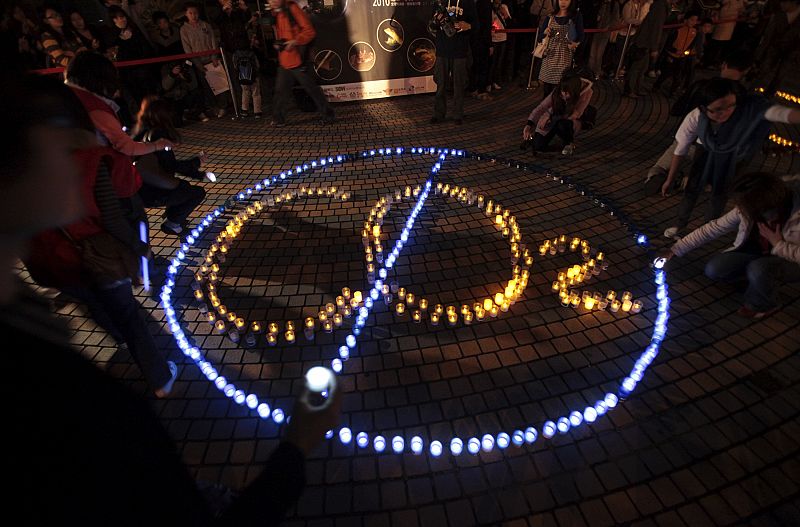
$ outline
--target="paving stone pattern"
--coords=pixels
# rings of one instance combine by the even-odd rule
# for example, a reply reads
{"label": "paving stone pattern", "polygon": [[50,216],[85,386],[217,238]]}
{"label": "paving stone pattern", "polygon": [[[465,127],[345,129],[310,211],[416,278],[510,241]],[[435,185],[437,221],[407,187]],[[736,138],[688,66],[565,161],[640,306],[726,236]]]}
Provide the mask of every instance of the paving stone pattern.
{"label": "paving stone pattern", "polygon": [[[680,198],[643,197],[642,181],[647,168],[667,145],[678,123],[669,116],[666,98],[621,100],[616,89],[600,85],[595,101],[600,113],[597,128],[578,139],[575,156],[534,157],[518,149],[524,120],[541,93],[509,88],[489,102],[467,101],[465,123],[430,125],[431,95],[338,105],[339,122],[323,127],[312,114],[292,113],[287,128],[272,129],[267,122],[218,120],[186,128],[179,155],[206,151],[219,182],[205,185],[209,198],[196,214],[205,214],[247,184],[315,157],[384,146],[445,146],[537,163],[541,170],[525,171],[486,159],[447,159],[439,179],[482,192],[514,212],[530,247],[561,233],[583,237],[606,252],[610,265],[588,288],[629,290],[646,301],[642,314],[626,315],[563,308],[549,287],[558,269],[581,261],[572,254],[537,257],[524,298],[496,319],[466,327],[412,323],[377,305],[339,381],[345,393],[342,422],[357,430],[448,439],[510,430],[579,409],[616,387],[648,342],[656,312],[655,291],[646,255],[620,223],[590,199],[542,176],[546,170],[569,176],[612,200],[656,241],[673,216]],[[785,287],[785,309],[758,323],[734,315],[742,300],[736,286],[713,284],[702,275],[705,259],[730,241],[725,239],[670,264],[668,278],[672,302],[668,334],[660,354],[631,398],[594,424],[525,447],[457,457],[381,454],[331,441],[321,446],[307,462],[308,488],[285,524],[295,527],[409,525],[593,525],[798,525],[800,514],[800,384],[798,287]],[[219,295],[229,307],[251,320],[301,320],[335,298],[341,288],[368,289],[359,230],[375,201],[393,189],[423,183],[433,159],[406,155],[336,165],[290,181],[285,187],[334,186],[353,194],[350,200],[299,199],[286,206],[268,208],[247,225],[224,264]],[[182,368],[171,398],[152,401],[196,478],[240,487],[252,480],[279,439],[280,429],[222,396],[175,348],[155,298],[140,294],[154,335]],[[511,275],[509,246],[482,211],[431,195],[395,268],[394,280],[432,303],[465,303],[498,292]],[[331,360],[347,332],[319,333],[311,343],[298,334],[297,344],[247,350],[216,334],[198,316],[184,272],[173,297],[189,332],[226,377],[284,408],[290,408],[308,367]],[[57,307],[73,328],[75,346],[111,373],[144,394],[146,389],[137,368],[85,314],[83,307],[62,303]],[[154,235],[158,283],[179,242],[157,231]],[[782,172],[797,171],[797,158],[757,158],[755,167]],[[393,209],[384,230],[399,233],[411,205]],[[704,209],[702,201],[695,213],[697,226]],[[160,211],[151,211],[156,226]]]}

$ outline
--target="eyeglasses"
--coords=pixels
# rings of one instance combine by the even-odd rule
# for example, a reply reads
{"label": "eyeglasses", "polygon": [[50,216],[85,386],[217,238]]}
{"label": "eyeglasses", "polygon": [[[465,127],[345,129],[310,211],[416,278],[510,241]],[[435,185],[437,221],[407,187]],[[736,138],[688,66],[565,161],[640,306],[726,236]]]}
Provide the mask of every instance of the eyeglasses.
{"label": "eyeglasses", "polygon": [[714,115],[717,115],[728,111],[735,108],[736,107],[736,103],[727,106],[716,108],[712,108],[706,107],[705,109],[706,113]]}

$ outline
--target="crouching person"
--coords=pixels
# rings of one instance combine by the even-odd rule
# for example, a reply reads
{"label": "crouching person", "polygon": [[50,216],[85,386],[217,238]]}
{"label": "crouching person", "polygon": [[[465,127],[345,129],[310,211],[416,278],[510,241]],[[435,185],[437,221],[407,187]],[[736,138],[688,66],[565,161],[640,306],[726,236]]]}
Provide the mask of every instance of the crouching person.
{"label": "crouching person", "polygon": [[596,117],[596,109],[589,104],[593,95],[592,82],[577,75],[569,74],[562,79],[558,88],[545,97],[542,101],[531,113],[523,130],[523,148],[529,145],[533,146],[534,153],[546,149],[553,137],[558,136],[563,143],[562,155],[570,155],[574,153],[574,136],[582,130],[587,130],[593,127]]}
{"label": "crouching person", "polygon": [[[186,181],[175,176],[176,173],[197,180],[203,179],[205,173],[199,169],[205,160],[204,155],[185,160],[177,160],[172,149],[155,152],[137,159],[137,167],[143,182],[139,194],[146,207],[166,207],[165,219],[160,229],[167,234],[182,235],[186,229],[189,215],[205,199],[205,190],[200,186],[190,184]],[[143,101],[138,117],[134,134],[136,141],[153,142],[164,139],[179,143],[180,137],[173,124],[171,108],[168,101],[154,97],[148,97]]]}
{"label": "crouching person", "polygon": [[707,223],[684,237],[661,255],[668,259],[674,256],[682,256],[726,233],[736,230],[737,234],[732,247],[710,259],[705,266],[705,273],[711,280],[730,281],[746,278],[748,283],[744,296],[744,305],[736,312],[743,317],[760,318],[772,314],[780,308],[778,293],[781,284],[800,281],[800,176],[783,178],[767,173],[757,173],[744,176],[734,186],[735,208],[723,216]]}

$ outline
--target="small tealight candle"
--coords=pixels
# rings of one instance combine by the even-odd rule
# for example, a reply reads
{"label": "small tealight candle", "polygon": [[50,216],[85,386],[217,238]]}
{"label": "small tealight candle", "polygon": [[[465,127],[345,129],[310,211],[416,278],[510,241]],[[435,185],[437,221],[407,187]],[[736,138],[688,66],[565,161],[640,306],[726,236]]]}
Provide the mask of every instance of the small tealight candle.
{"label": "small tealight candle", "polygon": [[195,290],[194,293],[194,297],[198,300],[202,300],[204,296],[202,290]]}
{"label": "small tealight candle", "polygon": [[619,311],[621,305],[619,301],[615,299],[610,302],[609,307],[610,311],[615,313]]}
{"label": "small tealight candle", "polygon": [[327,320],[328,318],[326,311],[322,310],[318,312],[318,317],[321,323]]}
{"label": "small tealight candle", "polygon": [[499,313],[499,308],[497,305],[493,305],[491,309],[489,311],[492,318],[496,318]]}
{"label": "small tealight candle", "polygon": [[269,333],[273,334],[277,334],[279,332],[280,328],[279,329],[279,324],[275,322],[271,322],[268,327],[269,331]]}
{"label": "small tealight candle", "polygon": [[485,298],[483,302],[483,309],[487,311],[491,310],[493,303],[492,299],[488,298]]}
{"label": "small tealight candle", "polygon": [[305,328],[308,330],[313,330],[315,326],[315,323],[314,318],[310,317],[306,317],[305,322]]}
{"label": "small tealight candle", "polygon": [[440,315],[435,312],[430,313],[430,318],[431,324],[435,326],[439,324]]}
{"label": "small tealight candle", "polygon": [[397,303],[395,307],[396,312],[398,316],[403,316],[405,312],[405,307],[406,307],[404,303]]}
{"label": "small tealight candle", "polygon": [[292,321],[288,321],[287,320],[286,325],[287,330],[295,331],[296,329],[295,323]]}
{"label": "small tealight candle", "polygon": [[557,281],[553,281],[553,282],[551,287],[552,291],[557,292],[561,289],[561,282]]}
{"label": "small tealight candle", "polygon": [[352,314],[352,308],[349,306],[345,306],[342,312],[343,316],[347,318],[349,318]]}
{"label": "small tealight candle", "polygon": [[207,320],[210,324],[214,325],[214,324],[216,320],[216,316],[214,313],[214,312],[209,311],[206,315]]}
{"label": "small tealight candle", "polygon": [[343,296],[340,295],[336,297],[336,306],[341,309],[343,306],[344,308],[345,301]]}
{"label": "small tealight candle", "polygon": [[612,290],[607,292],[606,299],[610,302],[616,299],[616,292]]}
{"label": "small tealight candle", "polygon": [[454,326],[457,322],[457,314],[455,313],[452,313],[448,314],[448,323],[450,326]]}
{"label": "small tealight candle", "polygon": [[336,311],[336,306],[332,303],[327,303],[325,306],[325,311],[329,317],[335,313]]}
{"label": "small tealight candle", "polygon": [[622,311],[624,312],[628,312],[631,310],[632,306],[632,301],[629,299],[625,299],[622,303]]}
{"label": "small tealight candle", "polygon": [[237,317],[234,322],[237,329],[241,330],[241,329],[245,327],[245,322],[243,318],[239,317]]}
{"label": "small tealight candle", "polygon": [[420,323],[422,318],[421,311],[419,310],[414,310],[412,314],[412,318],[415,323]]}
{"label": "small tealight candle", "polygon": [[561,301],[561,305],[564,307],[569,307],[571,301],[570,296],[566,291],[562,290],[560,297]]}
{"label": "small tealight candle", "polygon": [[223,316],[227,313],[227,309],[225,305],[219,304],[221,305],[217,306],[217,311],[219,315]]}
{"label": "small tealight candle", "polygon": [[461,306],[461,314],[464,315],[465,315],[470,312],[470,306],[466,304],[465,304]]}
{"label": "small tealight candle", "polygon": [[500,306],[501,311],[504,312],[508,312],[508,311],[510,307],[510,303],[508,300],[504,300]]}
{"label": "small tealight candle", "polygon": [[436,304],[434,309],[435,313],[441,316],[444,311],[444,308],[442,304]]}
{"label": "small tealight candle", "polygon": [[428,300],[425,298],[421,298],[419,301],[419,306],[422,311],[426,311],[428,307]]}
{"label": "small tealight candle", "polygon": [[350,301],[350,307],[353,309],[358,309],[359,305],[359,303],[355,298],[351,298]]}
{"label": "small tealight candle", "polygon": [[415,295],[412,293],[407,293],[406,296],[406,302],[408,306],[412,306],[414,304],[415,300]]}
{"label": "small tealight candle", "polygon": [[476,317],[479,321],[484,319],[485,315],[485,311],[482,306],[478,306],[478,307],[475,311]]}
{"label": "small tealight candle", "polygon": [[575,308],[579,306],[581,301],[581,297],[580,296],[576,294],[572,294],[571,296],[570,294],[570,303],[573,308]]}
{"label": "small tealight candle", "polygon": [[584,298],[583,303],[584,301],[584,306],[587,310],[591,310],[595,307],[595,303],[596,303],[594,298],[590,296],[588,296]]}
{"label": "small tealight candle", "polygon": [[353,298],[359,305],[363,300],[362,291],[355,291],[353,294]]}
{"label": "small tealight candle", "polygon": [[495,223],[498,227],[499,226],[503,224],[503,216],[499,214],[495,216]]}
{"label": "small tealight candle", "polygon": [[277,342],[277,338],[276,334],[270,333],[269,333],[266,338],[268,345],[273,346],[275,346]]}
{"label": "small tealight candle", "polygon": [[406,289],[404,288],[399,288],[397,293],[399,301],[404,301],[405,299],[406,293]]}
{"label": "small tealight candle", "polygon": [[331,333],[333,330],[333,325],[331,321],[330,320],[326,320],[322,325],[323,329],[326,333]]}
{"label": "small tealight candle", "polygon": [[474,316],[471,311],[463,315],[464,323],[465,325],[469,325],[472,323]]}
{"label": "small tealight candle", "polygon": [[216,331],[221,334],[225,332],[226,330],[226,326],[225,321],[220,319],[216,321],[214,326]]}
{"label": "small tealight candle", "polygon": [[344,299],[345,300],[349,300],[351,295],[351,292],[349,288],[346,287],[342,289],[342,295]]}
{"label": "small tealight candle", "polygon": [[633,301],[630,312],[635,314],[640,312],[643,306],[642,302],[638,300],[634,301]]}
{"label": "small tealight candle", "polygon": [[624,291],[621,298],[622,300],[623,301],[628,300],[632,300],[632,293],[629,291]]}
{"label": "small tealight candle", "polygon": [[295,339],[295,332],[292,330],[287,330],[284,335],[287,342],[291,344],[292,343],[294,343]]}
{"label": "small tealight candle", "polygon": [[498,305],[502,304],[505,299],[504,294],[502,293],[496,293],[494,297],[494,303]]}

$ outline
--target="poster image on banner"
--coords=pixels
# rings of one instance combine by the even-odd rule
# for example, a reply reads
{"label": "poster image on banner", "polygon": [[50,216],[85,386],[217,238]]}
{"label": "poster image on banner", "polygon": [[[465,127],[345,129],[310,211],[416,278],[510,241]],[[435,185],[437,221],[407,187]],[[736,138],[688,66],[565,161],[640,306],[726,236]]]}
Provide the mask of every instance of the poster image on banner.
{"label": "poster image on banner", "polygon": [[[433,38],[426,29],[433,12],[433,0],[308,0],[306,9],[318,34],[310,47],[309,55],[317,79],[330,101],[337,102],[435,92],[436,86],[432,78],[436,52]],[[297,2],[301,7],[306,2]]]}

